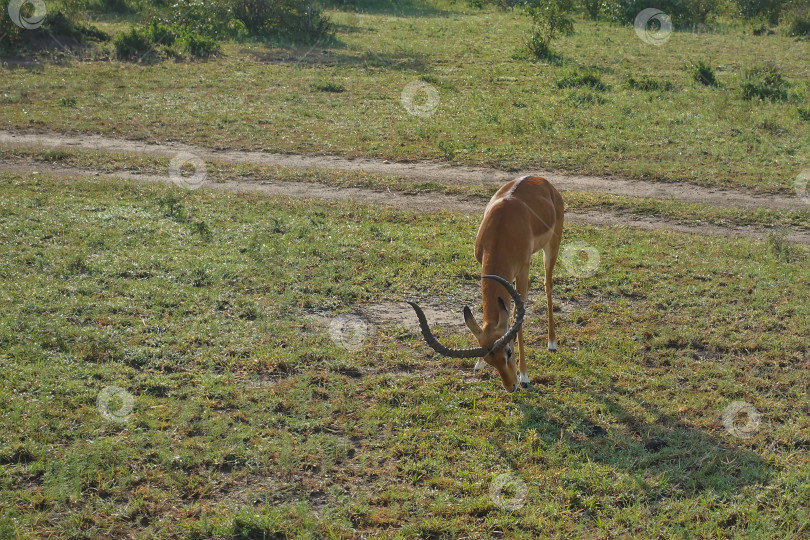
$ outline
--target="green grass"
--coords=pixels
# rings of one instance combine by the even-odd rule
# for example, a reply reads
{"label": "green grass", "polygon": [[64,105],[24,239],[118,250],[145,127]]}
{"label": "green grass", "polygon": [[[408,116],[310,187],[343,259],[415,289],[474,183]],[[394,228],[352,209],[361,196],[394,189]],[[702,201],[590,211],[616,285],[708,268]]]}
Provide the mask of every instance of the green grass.
{"label": "green grass", "polygon": [[[417,334],[398,326],[374,326],[358,351],[342,349],[307,314],[352,312],[360,303],[425,298],[472,302],[478,268],[471,251],[479,216],[413,214],[346,203],[334,204],[89,179],[68,182],[47,176],[0,174],[0,383],[0,537],[121,537],[129,535],[163,537],[463,537],[806,537],[810,532],[808,361],[807,249],[779,242],[738,241],[610,228],[566,227],[564,245],[579,240],[597,248],[602,261],[593,277],[577,278],[562,266],[554,283],[557,302],[575,307],[558,314],[560,353],[545,352],[542,300],[530,311],[526,328],[534,389],[507,395],[495,380],[470,378],[472,363],[433,356]],[[724,430],[721,412],[734,401],[747,401],[762,415],[759,429],[746,440]],[[95,405],[102,388],[118,385],[134,396],[134,410],[125,424],[106,421]],[[527,483],[526,503],[514,511],[502,510],[488,494],[492,480],[507,472]],[[441,338],[454,347],[471,343],[470,335],[443,330]],[[536,261],[531,275],[536,299],[542,266]]]}
{"label": "green grass", "polygon": [[[797,110],[807,106],[809,42],[776,35],[755,38],[736,29],[712,34],[676,32],[664,47],[645,45],[631,27],[578,21],[575,36],[560,39],[554,47],[562,59],[559,65],[530,62],[518,54],[529,32],[529,19],[517,12],[433,10],[417,16],[330,12],[337,25],[337,43],[312,47],[275,48],[260,44],[225,44],[224,57],[205,62],[163,62],[150,66],[98,60],[28,68],[3,68],[4,91],[0,96],[0,127],[98,133],[153,141],[178,140],[208,146],[411,160],[428,158],[511,168],[543,168],[790,191],[798,173],[810,167],[810,133]],[[786,101],[748,101],[745,71],[773,61],[786,80]],[[425,118],[407,113],[400,97],[408,82],[429,80],[440,96],[436,110]],[[605,90],[559,89],[556,84],[572,72],[596,73]],[[706,59],[714,70],[719,86],[700,85],[683,63],[686,58]],[[629,80],[662,82],[667,92],[652,92],[626,84]],[[758,128],[765,120],[779,126],[777,133]],[[100,24],[111,33],[122,30],[122,24]],[[95,51],[94,59],[108,58],[111,52]],[[75,106],[63,107],[65,98],[75,98]],[[324,91],[324,84],[344,92]]]}

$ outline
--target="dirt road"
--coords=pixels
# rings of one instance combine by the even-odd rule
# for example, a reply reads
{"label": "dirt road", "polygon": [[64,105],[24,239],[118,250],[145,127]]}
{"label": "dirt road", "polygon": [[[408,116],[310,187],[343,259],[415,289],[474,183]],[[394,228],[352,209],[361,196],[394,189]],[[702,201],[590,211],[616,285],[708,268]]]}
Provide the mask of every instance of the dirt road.
{"label": "dirt road", "polygon": [[[237,192],[254,191],[270,194],[325,200],[353,200],[367,204],[396,207],[419,212],[437,212],[442,210],[477,215],[482,213],[487,201],[480,198],[455,196],[437,193],[408,194],[390,191],[380,191],[358,188],[342,188],[303,182],[279,182],[230,180],[222,183],[207,182],[203,187]],[[770,232],[763,227],[743,226],[721,226],[708,224],[688,225],[658,218],[598,211],[575,212],[568,210],[566,214],[566,222],[575,224],[624,226],[630,229],[651,230],[667,230],[686,233],[725,237],[739,237],[762,238]],[[39,162],[0,161],[0,171],[19,173],[45,173],[68,177],[94,176],[113,179],[118,178],[138,181],[170,183],[171,179],[167,176],[144,175],[125,172],[109,174],[89,169],[62,167]],[[810,231],[791,231],[787,233],[787,240],[795,243],[810,245]]]}
{"label": "dirt road", "polygon": [[689,184],[635,180],[604,176],[564,175],[542,170],[524,171],[506,171],[493,169],[456,166],[433,162],[396,163],[364,158],[351,159],[333,156],[298,155],[211,149],[171,142],[156,144],[92,135],[70,135],[50,132],[40,133],[23,133],[0,130],[0,146],[34,146],[48,148],[67,148],[173,156],[181,152],[192,154],[202,159],[213,159],[224,162],[283,166],[295,168],[335,169],[394,175],[426,181],[462,184],[499,185],[522,174],[535,174],[546,177],[561,191],[578,191],[707,204],[723,207],[807,210],[809,205],[795,195],[761,194],[748,191],[705,187]]}

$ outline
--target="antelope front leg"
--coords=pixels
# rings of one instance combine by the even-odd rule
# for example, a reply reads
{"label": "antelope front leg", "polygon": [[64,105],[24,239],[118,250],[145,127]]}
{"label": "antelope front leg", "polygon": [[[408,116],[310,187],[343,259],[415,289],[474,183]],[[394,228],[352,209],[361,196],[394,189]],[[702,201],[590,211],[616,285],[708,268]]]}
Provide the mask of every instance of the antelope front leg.
{"label": "antelope front leg", "polygon": [[[528,388],[530,381],[527,371],[527,366],[524,349],[524,343],[523,330],[522,326],[518,333],[517,338],[519,354],[519,366],[518,381],[523,388]],[[516,278],[516,289],[524,301],[526,301],[529,287],[529,263],[525,268],[520,271]]]}

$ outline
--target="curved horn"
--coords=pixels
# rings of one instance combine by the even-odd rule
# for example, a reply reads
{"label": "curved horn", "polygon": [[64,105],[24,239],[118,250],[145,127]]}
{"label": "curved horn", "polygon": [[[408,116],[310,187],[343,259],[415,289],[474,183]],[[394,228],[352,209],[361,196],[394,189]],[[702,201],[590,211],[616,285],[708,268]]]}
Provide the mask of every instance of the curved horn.
{"label": "curved horn", "polygon": [[421,331],[426,342],[429,346],[437,352],[443,355],[454,358],[469,358],[486,356],[489,352],[488,348],[481,347],[473,349],[450,349],[440,344],[433,335],[430,329],[425,316],[422,310],[416,303],[408,301],[407,303],[411,305],[415,311],[420,323]]}
{"label": "curved horn", "polygon": [[525,314],[525,310],[524,303],[520,295],[508,281],[497,275],[485,275],[482,279],[492,279],[497,281],[504,286],[514,301],[517,311],[514,323],[507,333],[495,342],[489,352],[496,352],[506,346],[509,342],[513,340],[522,326]]}

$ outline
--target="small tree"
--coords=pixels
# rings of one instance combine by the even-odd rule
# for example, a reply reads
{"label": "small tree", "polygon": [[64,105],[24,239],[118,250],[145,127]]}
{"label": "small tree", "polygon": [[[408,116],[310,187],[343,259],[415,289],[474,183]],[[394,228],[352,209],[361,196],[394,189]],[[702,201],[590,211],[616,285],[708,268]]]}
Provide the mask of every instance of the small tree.
{"label": "small tree", "polygon": [[551,43],[558,34],[571,35],[574,31],[572,12],[574,8],[574,0],[530,0],[525,4],[534,24],[533,32],[529,40],[528,46],[532,54],[538,58],[547,58],[551,56]]}

